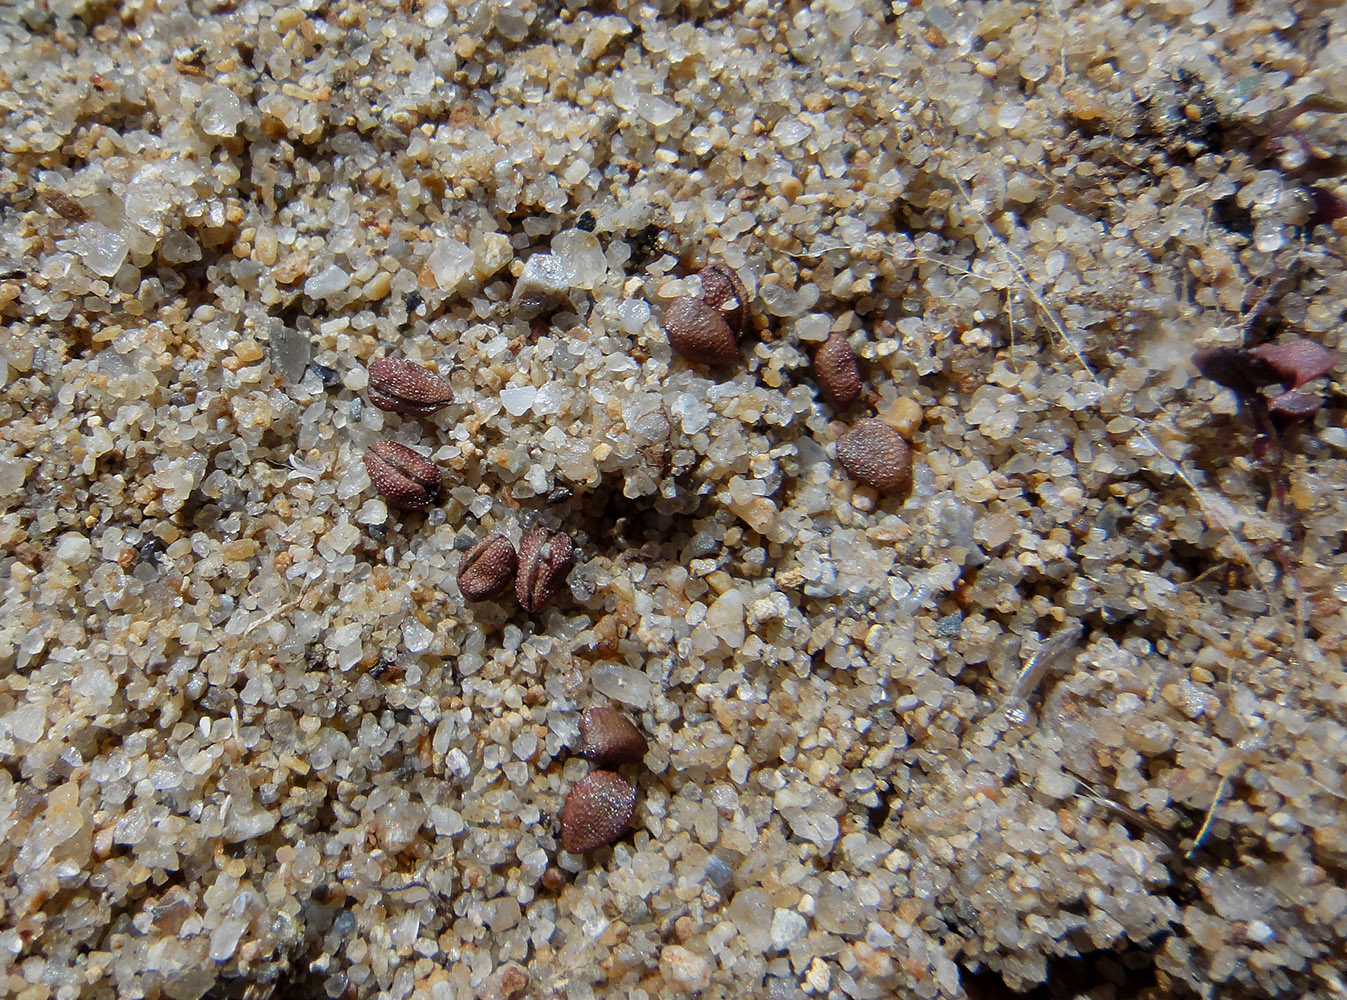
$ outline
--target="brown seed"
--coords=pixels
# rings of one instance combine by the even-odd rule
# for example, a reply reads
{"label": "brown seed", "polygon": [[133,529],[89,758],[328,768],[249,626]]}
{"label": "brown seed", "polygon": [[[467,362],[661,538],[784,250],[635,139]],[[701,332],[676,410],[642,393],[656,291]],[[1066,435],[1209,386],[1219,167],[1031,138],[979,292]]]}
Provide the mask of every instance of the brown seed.
{"label": "brown seed", "polygon": [[648,751],[648,742],[631,721],[620,712],[610,707],[594,707],[582,713],[579,723],[581,739],[580,754],[602,767],[615,767],[621,764],[640,762]]}
{"label": "brown seed", "polygon": [[380,409],[393,412],[425,416],[431,414],[453,400],[451,385],[434,372],[409,360],[398,358],[381,358],[368,365],[368,398],[371,404]]}
{"label": "brown seed", "polygon": [[483,600],[496,596],[505,590],[514,580],[517,567],[517,556],[515,548],[503,534],[492,534],[478,542],[463,555],[457,575],[457,582],[460,592],[465,599],[476,601]]}
{"label": "brown seed", "polygon": [[854,478],[884,493],[905,494],[910,487],[912,478],[912,453],[910,445],[897,430],[881,420],[869,418],[856,422],[837,442],[837,456],[844,469]]}
{"label": "brown seed", "polygon": [[374,486],[389,504],[404,510],[420,510],[430,506],[438,499],[441,482],[440,469],[426,457],[400,443],[384,440],[371,444],[364,455],[364,461]]}
{"label": "brown seed", "polygon": [[550,601],[562,586],[572,564],[574,544],[568,534],[538,525],[521,540],[518,553],[519,571],[515,579],[516,595],[520,605],[530,612],[536,612]]}
{"label": "brown seed", "polygon": [[734,334],[721,313],[704,301],[685,295],[675,300],[666,311],[664,325],[671,346],[680,354],[692,361],[709,365],[722,365],[734,363],[740,355]]}
{"label": "brown seed", "polygon": [[822,392],[837,410],[842,410],[854,403],[862,391],[862,376],[858,361],[845,336],[840,333],[832,333],[816,352],[814,358],[814,370]]}
{"label": "brown seed", "polygon": [[733,334],[737,336],[743,332],[748,320],[748,295],[744,285],[736,272],[722,264],[712,264],[699,272],[703,293],[702,298],[705,303],[720,312]]}
{"label": "brown seed", "polygon": [[587,775],[572,787],[562,808],[560,841],[563,849],[572,854],[586,853],[611,844],[627,830],[633,814],[636,794],[635,788],[615,771],[597,770]]}

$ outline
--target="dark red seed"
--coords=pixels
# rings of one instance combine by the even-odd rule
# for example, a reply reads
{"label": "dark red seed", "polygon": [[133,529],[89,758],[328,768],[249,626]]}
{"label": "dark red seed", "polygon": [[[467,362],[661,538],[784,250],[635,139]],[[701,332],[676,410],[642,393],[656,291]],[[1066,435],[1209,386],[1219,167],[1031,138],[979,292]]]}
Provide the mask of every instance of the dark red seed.
{"label": "dark red seed", "polygon": [[572,854],[586,853],[611,844],[628,829],[634,810],[636,789],[616,772],[596,769],[572,787],[562,808],[560,841],[563,849]]}
{"label": "dark red seed", "polygon": [[368,398],[371,404],[380,409],[398,413],[425,416],[433,413],[453,400],[452,387],[435,372],[408,360],[399,358],[381,358],[368,365]]}
{"label": "dark red seed", "polygon": [[610,707],[596,707],[585,710],[579,721],[581,739],[580,754],[602,767],[615,767],[622,764],[639,762],[643,760],[648,749],[648,742],[631,721],[620,712]]}
{"label": "dark red seed", "polygon": [[365,453],[364,460],[373,485],[389,504],[404,510],[415,511],[431,506],[438,498],[441,484],[441,471],[430,459],[407,447],[396,442],[384,440],[371,444]]}
{"label": "dark red seed", "polygon": [[854,403],[861,393],[863,384],[859,363],[845,336],[840,333],[832,333],[819,348],[814,357],[814,370],[823,394],[837,410],[844,409]]}
{"label": "dark red seed", "polygon": [[493,534],[481,540],[465,553],[461,561],[457,576],[458,587],[464,598],[475,601],[488,599],[501,593],[514,581],[517,567],[517,556],[515,548],[503,534]]}
{"label": "dark red seed", "polygon": [[1277,380],[1290,389],[1297,389],[1332,370],[1342,358],[1338,353],[1314,341],[1302,337],[1283,342],[1263,344],[1250,349],[1248,353],[1272,366],[1277,372]]}
{"label": "dark red seed", "polygon": [[868,418],[856,422],[837,442],[837,456],[844,469],[854,478],[884,493],[901,494],[908,492],[912,481],[912,451],[910,445],[896,429],[881,420]]}
{"label": "dark red seed", "polygon": [[702,300],[720,313],[735,336],[742,334],[748,320],[748,295],[744,285],[736,272],[722,264],[712,264],[698,273],[702,288]]}
{"label": "dark red seed", "polygon": [[706,365],[725,365],[733,363],[739,359],[738,346],[734,334],[721,313],[701,300],[686,296],[674,301],[665,313],[664,327],[670,343],[675,350],[689,360]]}
{"label": "dark red seed", "polygon": [[540,525],[536,527],[521,540],[518,555],[519,569],[515,579],[516,595],[521,607],[530,612],[536,612],[550,601],[562,587],[573,560],[573,542],[567,534]]}
{"label": "dark red seed", "polygon": [[1294,390],[1276,397],[1269,405],[1269,411],[1286,420],[1301,420],[1312,416],[1323,406],[1323,399],[1320,393],[1310,390]]}

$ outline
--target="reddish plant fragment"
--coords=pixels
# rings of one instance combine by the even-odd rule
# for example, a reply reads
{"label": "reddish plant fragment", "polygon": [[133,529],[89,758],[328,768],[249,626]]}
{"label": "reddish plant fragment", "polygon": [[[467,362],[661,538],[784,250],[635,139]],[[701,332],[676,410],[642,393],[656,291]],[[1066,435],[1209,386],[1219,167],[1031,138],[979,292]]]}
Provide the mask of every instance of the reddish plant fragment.
{"label": "reddish plant fragment", "polygon": [[1323,401],[1318,393],[1305,390],[1293,390],[1276,397],[1269,405],[1269,411],[1275,416],[1289,420],[1305,419],[1312,416],[1322,407]]}
{"label": "reddish plant fragment", "polygon": [[1265,362],[1277,372],[1276,380],[1291,390],[1297,389],[1332,370],[1341,359],[1338,353],[1316,342],[1303,338],[1299,338],[1285,342],[1263,344],[1250,349],[1247,353]]}

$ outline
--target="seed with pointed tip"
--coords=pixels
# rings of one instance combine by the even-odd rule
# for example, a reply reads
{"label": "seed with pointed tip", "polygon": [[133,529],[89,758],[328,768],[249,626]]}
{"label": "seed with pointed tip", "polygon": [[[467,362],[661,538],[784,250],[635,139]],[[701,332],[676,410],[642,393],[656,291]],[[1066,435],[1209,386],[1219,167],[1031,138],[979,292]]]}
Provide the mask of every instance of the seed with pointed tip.
{"label": "seed with pointed tip", "polygon": [[748,321],[748,294],[742,281],[736,273],[724,264],[712,264],[698,273],[702,288],[702,301],[720,313],[735,336],[742,333]]}
{"label": "seed with pointed tip", "polygon": [[586,853],[611,844],[628,829],[634,810],[636,789],[616,772],[605,770],[596,770],[585,776],[572,787],[562,808],[560,841],[563,849],[572,854]]}
{"label": "seed with pointed tip", "polygon": [[1269,405],[1269,409],[1273,414],[1288,420],[1300,420],[1313,416],[1323,406],[1323,398],[1319,393],[1311,390],[1301,389],[1287,392],[1273,399]]}
{"label": "seed with pointed tip", "polygon": [[502,593],[514,580],[517,567],[517,555],[514,547],[504,535],[493,534],[477,542],[462,557],[456,580],[463,598],[475,601],[488,599]]}
{"label": "seed with pointed tip", "polygon": [[413,511],[429,507],[438,499],[441,483],[440,469],[426,457],[408,447],[392,441],[383,440],[372,443],[364,454],[364,461],[373,485],[389,504],[404,510]]}
{"label": "seed with pointed tip", "polygon": [[842,410],[854,403],[862,391],[862,376],[858,361],[845,336],[835,331],[819,348],[814,357],[814,370],[822,392],[837,410]]}
{"label": "seed with pointed tip", "polygon": [[680,354],[692,361],[708,365],[724,365],[734,363],[739,357],[738,346],[733,332],[720,311],[701,300],[688,296],[677,298],[665,313],[664,327],[671,346]]}
{"label": "seed with pointed tip", "polygon": [[641,762],[648,749],[648,742],[631,721],[620,712],[610,707],[594,707],[582,713],[579,723],[581,739],[580,754],[602,767],[613,767],[626,763]]}
{"label": "seed with pointed tip", "polygon": [[844,469],[854,478],[884,493],[899,494],[907,492],[912,482],[912,452],[909,444],[898,431],[883,421],[871,417],[857,422],[837,440],[837,456]]}
{"label": "seed with pointed tip", "polygon": [[548,603],[562,587],[573,560],[573,543],[568,534],[538,525],[521,540],[518,555],[519,569],[515,579],[516,595],[521,607],[530,612],[535,612]]}
{"label": "seed with pointed tip", "polygon": [[1303,338],[1297,338],[1284,342],[1263,344],[1250,349],[1248,353],[1265,362],[1277,371],[1278,381],[1289,389],[1297,389],[1332,370],[1342,359],[1341,355],[1317,342]]}
{"label": "seed with pointed tip", "polygon": [[453,401],[452,387],[435,372],[406,359],[396,358],[381,358],[368,365],[368,384],[367,393],[370,403],[379,409],[405,414],[427,416]]}

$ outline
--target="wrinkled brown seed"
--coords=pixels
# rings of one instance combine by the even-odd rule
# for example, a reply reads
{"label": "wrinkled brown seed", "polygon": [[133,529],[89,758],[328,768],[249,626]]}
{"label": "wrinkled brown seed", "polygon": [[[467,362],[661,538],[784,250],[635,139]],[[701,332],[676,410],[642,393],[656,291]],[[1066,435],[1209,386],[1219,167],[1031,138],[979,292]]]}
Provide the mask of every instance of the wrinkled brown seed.
{"label": "wrinkled brown seed", "polygon": [[636,789],[616,772],[605,770],[596,770],[585,776],[572,787],[562,808],[560,841],[563,849],[572,854],[586,853],[611,844],[628,829],[634,810]]}
{"label": "wrinkled brown seed", "polygon": [[722,264],[711,264],[698,273],[702,288],[702,300],[722,315],[731,331],[736,337],[742,333],[748,321],[748,296],[745,286],[735,271]]}
{"label": "wrinkled brown seed", "polygon": [[448,382],[434,372],[409,360],[398,358],[381,358],[368,365],[368,398],[371,404],[380,409],[399,413],[425,416],[433,413],[454,400],[452,390]]}
{"label": "wrinkled brown seed", "polygon": [[844,334],[833,332],[817,350],[814,357],[814,370],[823,394],[837,410],[844,409],[856,401],[862,391],[862,377],[859,363]]}
{"label": "wrinkled brown seed", "polygon": [[897,494],[905,493],[912,484],[912,453],[910,445],[897,430],[881,420],[867,417],[857,422],[837,440],[837,456],[844,469],[854,478],[884,493]]}
{"label": "wrinkled brown seed", "polygon": [[517,567],[517,553],[509,539],[500,534],[493,534],[479,541],[463,555],[457,575],[458,588],[464,598],[475,601],[488,599],[501,593],[514,581]]}
{"label": "wrinkled brown seed", "polygon": [[610,707],[595,707],[587,710],[580,716],[579,725],[581,739],[580,754],[601,767],[615,767],[621,764],[642,761],[648,749],[648,742],[632,722],[620,712]]}
{"label": "wrinkled brown seed", "polygon": [[734,363],[740,355],[734,334],[721,313],[703,301],[689,296],[677,298],[665,313],[664,327],[671,346],[680,354],[692,361],[709,365],[722,365]]}
{"label": "wrinkled brown seed", "polygon": [[431,460],[410,448],[392,441],[384,440],[372,443],[364,454],[364,461],[373,485],[389,504],[404,510],[415,511],[431,506],[438,498],[441,485],[441,471]]}
{"label": "wrinkled brown seed", "polygon": [[527,534],[520,542],[518,557],[519,569],[515,579],[516,595],[520,605],[530,612],[535,612],[548,603],[561,588],[572,564],[573,554],[573,542],[567,534],[539,525]]}

